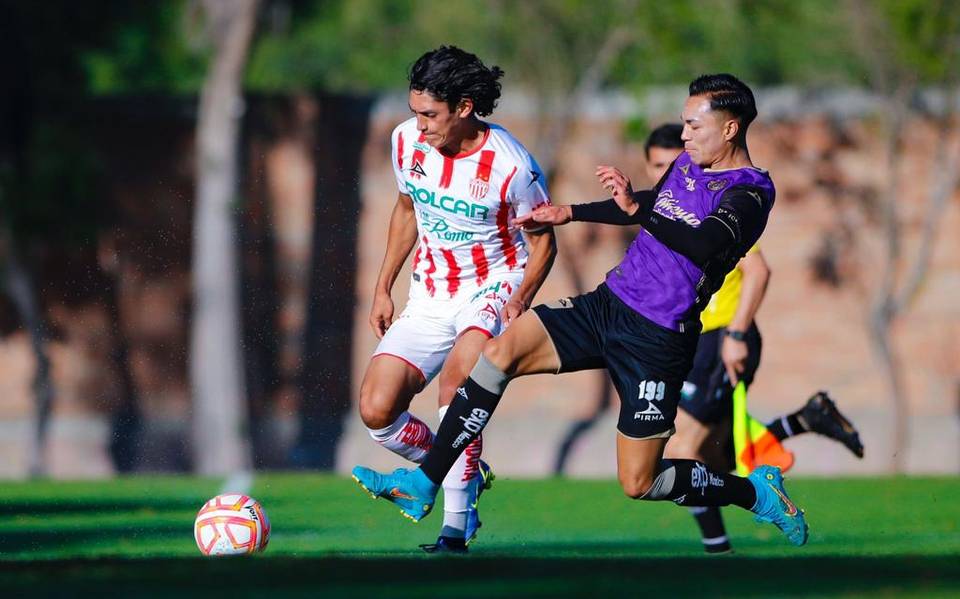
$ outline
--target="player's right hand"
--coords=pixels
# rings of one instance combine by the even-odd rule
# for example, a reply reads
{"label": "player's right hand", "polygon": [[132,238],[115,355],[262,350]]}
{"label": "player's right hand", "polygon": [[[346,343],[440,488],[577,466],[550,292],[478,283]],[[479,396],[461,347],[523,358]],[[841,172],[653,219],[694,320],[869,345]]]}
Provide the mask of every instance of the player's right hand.
{"label": "player's right hand", "polygon": [[382,339],[387,330],[392,325],[394,310],[394,305],[390,294],[377,294],[374,299],[369,318],[369,323],[374,333],[378,339]]}
{"label": "player's right hand", "polygon": [[513,219],[513,225],[522,229],[534,228],[538,225],[562,225],[568,223],[572,218],[572,210],[570,206],[558,205],[545,205],[537,208],[531,212]]}

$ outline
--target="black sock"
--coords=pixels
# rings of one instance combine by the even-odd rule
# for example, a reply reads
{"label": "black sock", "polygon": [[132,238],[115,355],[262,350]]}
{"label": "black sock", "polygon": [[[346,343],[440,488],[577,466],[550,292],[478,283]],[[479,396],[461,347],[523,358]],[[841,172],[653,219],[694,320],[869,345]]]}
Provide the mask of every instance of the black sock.
{"label": "black sock", "polygon": [[727,537],[721,513],[720,508],[716,507],[692,507],[688,509],[694,517],[700,529],[703,544],[706,552],[711,553],[725,552],[730,550],[731,546]]}
{"label": "black sock", "polygon": [[808,430],[800,417],[802,409],[788,415],[782,416],[767,424],[767,429],[781,442],[787,438],[808,432]]}
{"label": "black sock", "polygon": [[447,473],[453,466],[457,459],[484,428],[500,400],[501,396],[481,387],[471,376],[457,391],[436,433],[432,447],[421,466],[428,479],[440,486]]}
{"label": "black sock", "polygon": [[689,506],[715,506],[736,505],[751,511],[756,502],[756,492],[754,486],[748,479],[725,473],[715,472],[699,461],[682,459],[664,459],[662,463],[661,472],[672,466],[675,470],[672,488],[668,490],[662,498],[671,500],[680,505]]}

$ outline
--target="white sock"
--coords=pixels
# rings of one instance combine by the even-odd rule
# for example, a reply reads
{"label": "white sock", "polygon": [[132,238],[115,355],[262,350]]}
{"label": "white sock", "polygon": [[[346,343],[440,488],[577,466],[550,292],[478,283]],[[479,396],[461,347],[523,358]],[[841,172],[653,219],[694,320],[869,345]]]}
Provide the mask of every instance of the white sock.
{"label": "white sock", "polygon": [[434,434],[425,423],[408,412],[403,412],[393,424],[381,429],[368,429],[369,434],[377,443],[398,455],[416,463],[421,463],[432,446]]}
{"label": "white sock", "polygon": [[[468,495],[466,490],[467,484],[478,472],[480,455],[482,451],[482,435],[471,442],[457,460],[446,476],[442,485],[444,492],[444,518],[440,536],[464,538],[465,536]],[[440,421],[442,421],[447,411],[448,406],[444,406],[439,409]]]}

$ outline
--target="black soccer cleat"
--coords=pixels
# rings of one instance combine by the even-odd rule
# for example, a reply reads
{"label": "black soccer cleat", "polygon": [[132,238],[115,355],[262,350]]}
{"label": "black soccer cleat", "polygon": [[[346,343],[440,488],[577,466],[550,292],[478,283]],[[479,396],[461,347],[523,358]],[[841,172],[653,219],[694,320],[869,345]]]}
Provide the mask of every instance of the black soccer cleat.
{"label": "black soccer cleat", "polygon": [[463,538],[440,536],[434,544],[423,544],[419,545],[420,549],[429,554],[441,553],[458,554],[465,554],[469,551],[467,544]]}
{"label": "black soccer cleat", "polygon": [[811,397],[798,415],[806,429],[840,442],[859,458],[863,458],[864,448],[856,429],[849,420],[840,413],[834,402],[825,391],[820,391]]}

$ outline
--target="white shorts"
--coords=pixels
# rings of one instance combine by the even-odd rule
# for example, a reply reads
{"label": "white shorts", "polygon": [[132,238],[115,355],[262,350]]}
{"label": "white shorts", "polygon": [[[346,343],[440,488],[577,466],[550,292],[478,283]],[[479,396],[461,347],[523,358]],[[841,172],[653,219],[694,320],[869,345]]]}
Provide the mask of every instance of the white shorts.
{"label": "white shorts", "polygon": [[468,293],[464,292],[460,300],[437,300],[429,298],[412,298],[396,321],[391,324],[372,356],[389,355],[405,361],[420,372],[426,385],[439,373],[447,356],[461,334],[469,330],[479,330],[491,338],[503,332],[502,311],[512,293],[518,288],[523,274],[501,278]]}

